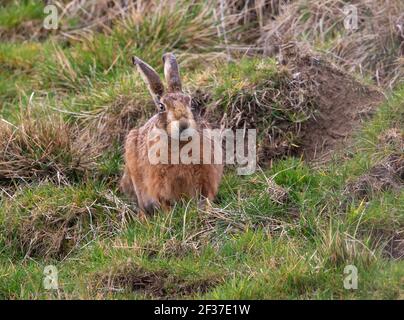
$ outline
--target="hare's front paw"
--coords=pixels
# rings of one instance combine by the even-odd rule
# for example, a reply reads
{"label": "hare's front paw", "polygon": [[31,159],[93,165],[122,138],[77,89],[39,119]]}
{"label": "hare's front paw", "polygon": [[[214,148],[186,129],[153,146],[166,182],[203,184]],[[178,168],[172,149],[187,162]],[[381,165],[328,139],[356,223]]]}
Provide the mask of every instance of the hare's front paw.
{"label": "hare's front paw", "polygon": [[153,200],[149,200],[144,203],[143,208],[146,214],[151,215],[155,213],[159,208],[160,210],[160,205],[157,201]]}
{"label": "hare's front paw", "polygon": [[212,208],[212,204],[209,198],[203,197],[200,199],[199,199],[197,208],[201,211],[208,211]]}

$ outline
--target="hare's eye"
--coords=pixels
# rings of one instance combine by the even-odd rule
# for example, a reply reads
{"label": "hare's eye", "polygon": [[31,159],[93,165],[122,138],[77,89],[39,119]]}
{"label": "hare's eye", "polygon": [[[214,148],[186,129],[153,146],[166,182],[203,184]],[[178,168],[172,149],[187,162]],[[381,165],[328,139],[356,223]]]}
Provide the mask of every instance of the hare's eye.
{"label": "hare's eye", "polygon": [[159,103],[158,106],[159,113],[160,112],[164,112],[166,109],[164,104],[163,103]]}

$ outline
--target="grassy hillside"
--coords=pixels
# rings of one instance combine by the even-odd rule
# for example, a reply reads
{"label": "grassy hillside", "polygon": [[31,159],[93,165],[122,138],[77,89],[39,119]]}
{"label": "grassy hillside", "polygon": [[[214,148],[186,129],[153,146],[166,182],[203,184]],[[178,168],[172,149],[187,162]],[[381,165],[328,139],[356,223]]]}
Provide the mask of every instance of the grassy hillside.
{"label": "grassy hillside", "polygon": [[[75,7],[74,1],[60,1],[60,9],[69,8],[60,19],[58,31],[43,29],[43,4],[29,0],[7,0],[0,8],[0,299],[204,298],[210,299],[404,299],[404,101],[402,40],[394,27],[403,8],[400,0],[390,2],[382,9],[391,12],[389,23],[370,18],[383,16],[373,11],[376,0],[361,10],[367,14],[359,32],[372,44],[373,23],[383,29],[384,43],[377,42],[372,52],[359,45],[355,33],[345,33],[340,17],[334,25],[326,23],[320,33],[310,33],[310,26],[318,26],[317,18],[325,9],[311,1],[282,1],[279,8],[266,1],[246,6],[243,1],[207,2],[197,1],[170,1],[163,7],[158,0],[127,7],[120,1],[87,1],[83,7]],[[212,123],[235,129],[245,127],[258,129],[258,169],[253,175],[239,176],[232,166],[227,167],[216,201],[206,210],[198,209],[196,201],[177,203],[170,212],[160,212],[146,220],[138,219],[136,206],[117,189],[122,170],[122,147],[125,136],[130,129],[143,123],[156,111],[145,86],[129,61],[132,55],[138,55],[162,73],[161,54],[174,51],[180,63],[185,90],[193,95],[195,108]],[[44,267],[54,265],[58,270],[59,290],[46,290],[43,285]],[[343,289],[344,269],[349,264],[358,268],[358,290]],[[343,2],[331,1],[329,6],[337,12]],[[327,18],[332,19],[337,13],[330,9]],[[358,50],[363,52],[363,61],[359,61]],[[375,62],[381,55],[383,63]]]}

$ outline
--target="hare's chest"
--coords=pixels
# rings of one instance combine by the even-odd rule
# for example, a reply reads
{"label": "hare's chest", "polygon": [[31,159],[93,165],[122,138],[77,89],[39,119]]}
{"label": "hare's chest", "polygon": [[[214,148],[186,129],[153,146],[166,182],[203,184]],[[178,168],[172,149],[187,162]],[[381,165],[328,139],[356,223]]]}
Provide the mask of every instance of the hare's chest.
{"label": "hare's chest", "polygon": [[194,166],[186,165],[174,165],[166,168],[160,172],[159,176],[162,183],[160,184],[158,198],[166,201],[177,200],[183,198],[196,196],[200,190],[198,183],[199,179],[198,172]]}

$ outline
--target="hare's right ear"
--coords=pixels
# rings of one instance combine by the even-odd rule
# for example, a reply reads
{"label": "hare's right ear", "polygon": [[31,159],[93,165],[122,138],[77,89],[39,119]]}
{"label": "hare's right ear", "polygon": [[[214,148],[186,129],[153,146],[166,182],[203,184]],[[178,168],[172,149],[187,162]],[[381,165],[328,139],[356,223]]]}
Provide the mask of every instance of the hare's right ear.
{"label": "hare's right ear", "polygon": [[149,65],[137,57],[133,56],[132,59],[133,64],[136,65],[137,69],[141,75],[149,90],[150,94],[151,94],[156,105],[158,106],[160,102],[160,99],[164,92],[164,87],[162,82],[159,76],[155,70]]}
{"label": "hare's right ear", "polygon": [[181,80],[180,77],[178,64],[175,55],[172,53],[165,53],[162,58],[163,59],[164,67],[164,72],[168,88],[168,92],[181,92],[182,90]]}

